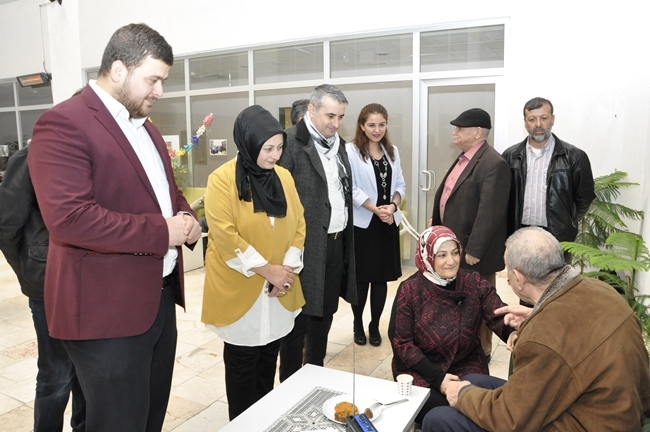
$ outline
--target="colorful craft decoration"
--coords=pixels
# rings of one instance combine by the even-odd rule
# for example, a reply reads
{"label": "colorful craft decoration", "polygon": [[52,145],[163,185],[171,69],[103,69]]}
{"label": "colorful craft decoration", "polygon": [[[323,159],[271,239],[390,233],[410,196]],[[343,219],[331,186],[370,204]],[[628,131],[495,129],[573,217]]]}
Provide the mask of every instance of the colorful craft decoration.
{"label": "colorful craft decoration", "polygon": [[214,117],[213,113],[208,113],[203,119],[202,124],[196,132],[191,138],[191,142],[187,143],[181,148],[175,151],[170,151],[170,157],[174,158],[178,156],[182,156],[190,152],[195,145],[198,145],[200,137],[205,133],[206,129],[212,122]]}

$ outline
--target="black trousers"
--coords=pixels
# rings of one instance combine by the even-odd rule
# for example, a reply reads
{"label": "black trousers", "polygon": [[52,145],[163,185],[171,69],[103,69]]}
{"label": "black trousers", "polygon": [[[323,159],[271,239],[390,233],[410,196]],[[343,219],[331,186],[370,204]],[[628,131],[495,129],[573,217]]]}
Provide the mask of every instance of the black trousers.
{"label": "black trousers", "polygon": [[86,400],[86,430],[94,432],[160,432],[162,429],[170,393],[175,356],[177,336],[173,283],[169,282],[162,290],[159,311],[152,327],[142,335],[120,338],[79,341],[62,341],[74,365]]}
{"label": "black trousers", "polygon": [[38,356],[38,373],[36,379],[36,393],[34,403],[34,432],[58,432],[63,431],[64,413],[72,392],[72,413],[70,422],[73,432],[85,432],[86,403],[72,362],[69,357],[61,340],[50,337],[45,312],[44,302],[29,298],[29,304],[32,314],[37,338]]}
{"label": "black trousers", "polygon": [[284,381],[306,363],[323,366],[327,348],[328,336],[333,320],[333,315],[336,313],[344,275],[344,236],[335,237],[328,234],[322,317],[301,313],[296,319],[292,331],[282,339],[280,351],[280,382]]}
{"label": "black trousers", "polygon": [[240,346],[224,343],[224,355],[226,390],[228,401],[229,417],[231,421],[273,389],[278,353],[280,345],[280,339],[263,346]]}

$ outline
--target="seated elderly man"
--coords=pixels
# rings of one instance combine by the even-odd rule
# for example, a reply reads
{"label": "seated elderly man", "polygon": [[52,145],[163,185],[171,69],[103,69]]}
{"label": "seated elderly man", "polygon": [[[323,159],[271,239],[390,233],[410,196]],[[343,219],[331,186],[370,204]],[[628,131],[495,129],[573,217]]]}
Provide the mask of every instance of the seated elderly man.
{"label": "seated elderly man", "polygon": [[440,431],[640,431],[645,417],[650,414],[650,378],[647,352],[641,336],[640,324],[632,310],[613,288],[598,280],[579,276],[578,272],[565,264],[562,248],[551,234],[537,227],[519,229],[506,242],[505,260],[510,285],[519,298],[535,306],[532,310],[519,306],[505,306],[496,313],[506,313],[505,320],[519,330],[513,345],[513,372],[507,382],[493,377],[468,377],[466,381],[449,382],[446,393],[450,406],[435,408],[424,419],[423,432]]}

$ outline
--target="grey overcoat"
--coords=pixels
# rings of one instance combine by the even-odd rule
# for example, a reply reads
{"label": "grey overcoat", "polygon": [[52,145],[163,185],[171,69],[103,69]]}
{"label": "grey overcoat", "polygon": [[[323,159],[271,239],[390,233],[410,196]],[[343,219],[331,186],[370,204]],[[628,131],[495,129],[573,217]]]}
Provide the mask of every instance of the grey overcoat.
{"label": "grey overcoat", "polygon": [[[306,226],[306,235],[303,260],[304,267],[300,275],[301,282],[306,304],[303,308],[303,313],[314,316],[323,316],[324,288],[328,230],[330,219],[331,209],[325,172],[317,150],[305,123],[302,119],[298,124],[286,130],[287,136],[283,154],[278,164],[291,171],[303,207]],[[355,269],[352,203],[351,192],[347,197],[348,220],[344,235],[344,275],[339,295],[352,304],[357,304],[356,274]],[[338,152],[344,165],[351,183],[352,175],[344,141],[341,139]]]}

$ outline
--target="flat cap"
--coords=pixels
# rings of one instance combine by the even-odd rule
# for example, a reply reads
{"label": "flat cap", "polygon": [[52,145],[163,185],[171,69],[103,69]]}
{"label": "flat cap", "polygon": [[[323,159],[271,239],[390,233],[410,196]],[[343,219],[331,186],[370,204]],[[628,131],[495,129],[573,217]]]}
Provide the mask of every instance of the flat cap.
{"label": "flat cap", "polygon": [[463,112],[455,119],[450,122],[450,124],[459,127],[480,127],[486,129],[492,129],[490,115],[482,109],[478,108],[473,108]]}

